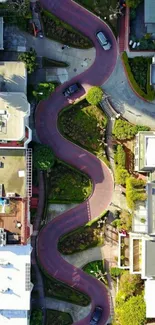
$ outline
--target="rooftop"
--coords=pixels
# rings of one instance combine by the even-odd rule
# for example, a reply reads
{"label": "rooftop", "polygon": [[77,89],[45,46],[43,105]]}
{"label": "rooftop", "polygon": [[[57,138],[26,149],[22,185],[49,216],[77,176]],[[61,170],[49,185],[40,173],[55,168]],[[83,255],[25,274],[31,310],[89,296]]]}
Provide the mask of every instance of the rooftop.
{"label": "rooftop", "polygon": [[5,201],[9,201],[3,205],[0,205],[0,228],[3,228],[7,233],[7,244],[21,244],[19,243],[26,241],[24,240],[25,232],[25,223],[24,221],[26,217],[26,212],[25,201],[24,203],[22,199],[2,199]]}
{"label": "rooftop", "polygon": [[21,311],[30,309],[30,295],[31,291],[30,272],[30,263],[31,245],[8,245],[6,246],[0,247],[0,277],[1,281],[0,286],[0,315],[4,310],[9,311]]}
{"label": "rooftop", "polygon": [[150,277],[155,276],[155,241],[147,240],[145,242],[145,275],[146,277]]}
{"label": "rooftop", "polygon": [[154,306],[155,296],[155,280],[148,280],[146,281],[145,282],[145,293],[146,309],[146,317],[149,318],[155,318],[155,310]]}
{"label": "rooftop", "polygon": [[11,196],[18,197],[16,196],[25,197],[26,195],[26,150],[22,149],[0,149],[0,160],[1,164],[0,173],[0,182],[3,186],[3,192],[2,196],[5,197]]}
{"label": "rooftop", "polygon": [[16,309],[15,311],[9,310],[0,310],[0,324],[7,325],[27,325],[28,323],[27,316],[27,312],[24,310],[17,311]]}
{"label": "rooftop", "polygon": [[145,23],[148,24],[155,24],[155,0],[146,0],[144,1],[145,5]]}
{"label": "rooftop", "polygon": [[150,167],[155,167],[155,157],[154,153],[155,143],[155,136],[146,136],[145,139],[145,164],[147,167],[152,166]]}
{"label": "rooftop", "polygon": [[26,95],[23,93],[2,92],[4,93],[0,93],[0,140],[4,140],[8,141],[15,140],[19,141],[23,139],[25,135],[25,120],[26,116],[29,116],[30,107],[29,106]]}
{"label": "rooftop", "polygon": [[21,92],[25,94],[26,94],[27,90],[27,75],[25,65],[23,62],[2,62],[1,60],[0,65],[0,91],[3,92]]}

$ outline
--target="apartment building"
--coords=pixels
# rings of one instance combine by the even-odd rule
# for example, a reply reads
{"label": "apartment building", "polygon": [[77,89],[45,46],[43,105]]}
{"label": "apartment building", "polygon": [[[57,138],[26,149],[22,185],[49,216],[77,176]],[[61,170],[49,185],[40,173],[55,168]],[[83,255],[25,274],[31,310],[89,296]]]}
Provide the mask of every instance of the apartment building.
{"label": "apartment building", "polygon": [[0,62],[0,324],[7,325],[29,325],[30,298],[32,287],[30,278],[31,252],[30,238],[31,232],[29,202],[32,192],[32,156],[31,149],[28,148],[28,144],[31,140],[32,134],[29,124],[30,106],[27,100],[26,93],[26,85],[27,85],[25,64],[19,62]]}

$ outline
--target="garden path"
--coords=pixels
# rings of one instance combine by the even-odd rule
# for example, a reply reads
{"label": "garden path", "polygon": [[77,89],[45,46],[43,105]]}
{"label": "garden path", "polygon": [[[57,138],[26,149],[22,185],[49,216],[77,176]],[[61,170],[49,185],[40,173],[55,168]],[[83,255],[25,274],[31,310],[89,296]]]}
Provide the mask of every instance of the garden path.
{"label": "garden path", "polygon": [[48,297],[45,297],[46,308],[48,309],[52,309],[60,311],[69,313],[72,317],[74,322],[76,322],[84,318],[89,314],[91,307],[91,305],[87,306],[88,307],[83,307],[73,304],[52,298]]}

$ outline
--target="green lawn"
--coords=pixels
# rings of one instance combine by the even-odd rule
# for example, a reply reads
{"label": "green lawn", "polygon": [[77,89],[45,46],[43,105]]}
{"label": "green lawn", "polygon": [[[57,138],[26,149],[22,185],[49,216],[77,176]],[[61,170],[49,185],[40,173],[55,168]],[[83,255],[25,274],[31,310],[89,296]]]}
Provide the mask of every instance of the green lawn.
{"label": "green lawn", "polygon": [[73,324],[73,320],[71,316],[68,313],[55,310],[51,310],[47,309],[47,314],[46,319],[47,317],[46,325],[69,325]]}
{"label": "green lawn", "polygon": [[90,300],[88,296],[78,291],[55,279],[50,277],[46,274],[45,275],[44,270],[42,274],[43,276],[44,285],[45,291],[45,296],[49,297],[53,297],[60,300],[67,301],[71,303],[74,303],[81,306],[87,306],[90,302]]}
{"label": "green lawn", "polygon": [[52,203],[79,203],[84,201],[91,194],[92,190],[92,185],[90,179],[84,174],[75,169],[68,165],[58,160],[57,160],[55,164],[51,169],[48,180],[48,201]]}
{"label": "green lawn", "polygon": [[104,140],[105,130],[107,123],[107,118],[104,114],[102,110],[98,107],[90,105],[86,100],[83,100],[74,105],[72,105],[62,111],[59,116],[58,121],[58,125],[61,133],[66,137],[75,143],[79,145],[98,156],[101,159],[106,160],[104,145]]}
{"label": "green lawn", "polygon": [[42,323],[42,311],[39,309],[35,309],[31,311],[30,324],[31,325],[41,325]]}
{"label": "green lawn", "polygon": [[109,17],[109,15],[113,13],[110,9],[111,7],[114,9],[116,8],[118,1],[119,0],[74,0],[78,3],[82,5],[94,13],[98,16],[100,16],[103,20],[105,16],[106,17],[107,17],[106,21],[112,28],[115,33],[117,33],[117,19],[110,20]]}
{"label": "green lawn", "polygon": [[100,225],[100,227],[98,227],[98,220],[104,220],[105,217],[107,213],[107,211],[106,210],[102,216],[102,217],[92,221],[92,222],[85,225],[61,237],[58,244],[58,248],[61,253],[67,255],[86,250],[87,249],[92,247],[99,246],[103,245],[104,241],[104,224]]}

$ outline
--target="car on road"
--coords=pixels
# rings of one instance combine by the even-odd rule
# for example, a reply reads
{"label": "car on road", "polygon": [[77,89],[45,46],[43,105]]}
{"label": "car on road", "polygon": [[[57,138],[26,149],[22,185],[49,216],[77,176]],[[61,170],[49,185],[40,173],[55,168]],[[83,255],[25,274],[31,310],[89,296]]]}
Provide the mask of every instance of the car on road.
{"label": "car on road", "polygon": [[111,46],[111,44],[102,31],[98,31],[100,32],[97,32],[96,36],[100,44],[104,50],[110,50]]}
{"label": "car on road", "polygon": [[97,306],[96,306],[93,313],[91,317],[90,324],[91,325],[98,325],[100,321],[102,316],[103,310],[101,307]]}
{"label": "car on road", "polygon": [[71,96],[75,93],[79,91],[81,87],[78,83],[76,83],[68,87],[63,91],[63,95],[66,97],[70,97]]}

